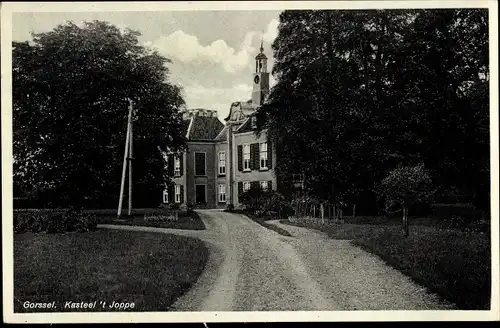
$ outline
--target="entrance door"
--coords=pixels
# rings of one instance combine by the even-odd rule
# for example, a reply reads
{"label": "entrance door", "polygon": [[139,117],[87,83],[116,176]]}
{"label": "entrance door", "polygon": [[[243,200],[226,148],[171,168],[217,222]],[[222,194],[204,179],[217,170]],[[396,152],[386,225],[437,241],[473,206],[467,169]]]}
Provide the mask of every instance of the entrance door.
{"label": "entrance door", "polygon": [[206,202],[206,185],[196,185],[195,187],[196,199],[196,203],[199,204],[205,204]]}

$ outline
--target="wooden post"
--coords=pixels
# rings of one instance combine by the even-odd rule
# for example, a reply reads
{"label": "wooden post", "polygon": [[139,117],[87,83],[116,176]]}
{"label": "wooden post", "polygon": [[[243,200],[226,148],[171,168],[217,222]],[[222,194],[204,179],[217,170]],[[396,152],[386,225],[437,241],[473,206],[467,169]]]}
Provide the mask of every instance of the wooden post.
{"label": "wooden post", "polygon": [[313,218],[316,218],[316,208],[314,203],[313,208]]}
{"label": "wooden post", "polygon": [[333,206],[333,214],[334,212],[333,217],[335,221],[337,217],[336,207],[335,203]]}
{"label": "wooden post", "polygon": [[408,211],[406,207],[403,207],[403,235],[406,237],[408,237],[409,233],[408,220]]}
{"label": "wooden post", "polygon": [[[132,184],[133,186],[132,179],[132,170],[133,150],[133,120],[131,120],[130,123],[130,130],[129,151],[128,162],[129,166],[128,168],[129,178],[128,185],[129,189],[128,196],[128,216],[131,216],[132,210]],[[132,103],[130,105],[132,108]]]}
{"label": "wooden post", "polygon": [[123,195],[124,189],[125,179],[127,164],[127,160],[129,148],[130,136],[130,127],[132,110],[131,101],[129,98],[129,103],[130,103],[128,116],[126,137],[125,148],[123,163],[122,176],[121,180],[120,193],[118,209],[117,215],[118,219],[121,215],[123,199]]}
{"label": "wooden post", "polygon": [[324,222],[324,207],[322,202],[320,205],[320,210],[321,220],[323,224]]}
{"label": "wooden post", "polygon": [[353,205],[353,210],[352,214],[353,220],[355,218],[356,204]]}

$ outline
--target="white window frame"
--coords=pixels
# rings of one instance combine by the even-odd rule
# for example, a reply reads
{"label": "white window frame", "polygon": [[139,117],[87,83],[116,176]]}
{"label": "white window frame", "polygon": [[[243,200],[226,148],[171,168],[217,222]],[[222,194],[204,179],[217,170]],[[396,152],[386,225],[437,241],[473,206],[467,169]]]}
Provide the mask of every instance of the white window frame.
{"label": "white window frame", "polygon": [[179,176],[181,175],[180,168],[181,164],[180,162],[180,158],[179,156],[175,156],[174,159],[174,176]]}
{"label": "white window frame", "polygon": [[163,190],[163,203],[168,204],[168,190]]}
{"label": "white window frame", "polygon": [[219,184],[218,192],[219,196],[219,202],[224,203],[226,202],[226,185],[224,184]]}
{"label": "white window frame", "polygon": [[174,189],[175,195],[175,203],[180,203],[181,201],[181,186],[179,185],[175,185]]}
{"label": "white window frame", "polygon": [[226,158],[225,151],[220,151],[218,155],[218,174],[221,175],[225,175],[226,173]]}
{"label": "white window frame", "polygon": [[[244,144],[243,147],[243,171],[250,171],[251,150],[250,144]],[[248,152],[245,151],[248,150]]]}
{"label": "white window frame", "polygon": [[247,191],[251,188],[251,184],[250,181],[244,181],[243,184],[243,192]]}
{"label": "white window frame", "polygon": [[268,190],[268,181],[266,180],[262,181],[260,181],[260,188],[265,191]]}
{"label": "white window frame", "polygon": [[250,119],[251,127],[252,129],[256,129],[257,127],[257,118],[254,116],[253,115]]}
{"label": "white window frame", "polygon": [[268,151],[267,142],[263,142],[259,144],[259,157],[260,169],[268,169]]}

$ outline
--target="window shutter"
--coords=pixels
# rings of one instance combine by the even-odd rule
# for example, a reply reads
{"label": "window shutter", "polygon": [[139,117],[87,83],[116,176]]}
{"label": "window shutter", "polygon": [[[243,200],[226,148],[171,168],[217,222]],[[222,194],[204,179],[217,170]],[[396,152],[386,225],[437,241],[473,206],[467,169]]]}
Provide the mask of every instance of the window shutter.
{"label": "window shutter", "polygon": [[174,157],[171,153],[169,156],[168,154],[168,160],[167,165],[168,175],[172,177],[174,176]]}
{"label": "window shutter", "polygon": [[272,181],[270,181],[272,180],[268,181],[268,190],[272,190]]}
{"label": "window shutter", "polygon": [[180,164],[180,175],[182,176],[184,173],[183,169],[184,170],[183,158],[183,154],[182,152],[179,156]]}
{"label": "window shutter", "polygon": [[182,184],[180,187],[180,202],[183,203],[184,203],[184,187]]}
{"label": "window shutter", "polygon": [[173,203],[175,198],[174,199],[175,194],[174,196],[175,191],[174,186],[172,183],[171,185],[169,185],[167,189],[168,191],[168,201],[169,203]]}
{"label": "window shutter", "polygon": [[238,148],[238,171],[243,171],[243,149],[242,145],[239,145]]}
{"label": "window shutter", "polygon": [[243,182],[238,182],[238,196],[240,196],[243,192]]}
{"label": "window shutter", "polygon": [[272,151],[272,142],[268,141],[267,144],[267,156],[268,160],[267,161],[267,165],[268,169],[272,169],[273,152]]}
{"label": "window shutter", "polygon": [[259,152],[259,143],[252,143],[250,147],[250,169],[253,170],[258,170],[260,167],[260,162],[259,164],[260,159]]}

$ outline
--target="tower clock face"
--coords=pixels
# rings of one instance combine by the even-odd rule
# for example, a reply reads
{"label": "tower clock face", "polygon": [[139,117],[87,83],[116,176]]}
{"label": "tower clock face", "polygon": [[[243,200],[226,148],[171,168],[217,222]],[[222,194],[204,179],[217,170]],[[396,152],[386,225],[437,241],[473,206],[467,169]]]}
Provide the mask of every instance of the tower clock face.
{"label": "tower clock face", "polygon": [[258,75],[257,74],[254,78],[255,85],[256,84],[258,84],[260,80]]}

